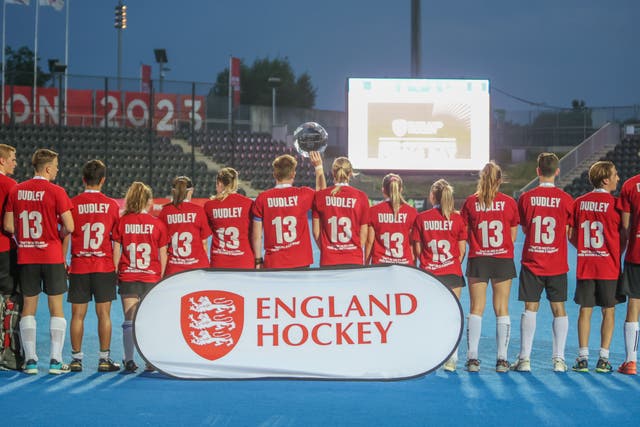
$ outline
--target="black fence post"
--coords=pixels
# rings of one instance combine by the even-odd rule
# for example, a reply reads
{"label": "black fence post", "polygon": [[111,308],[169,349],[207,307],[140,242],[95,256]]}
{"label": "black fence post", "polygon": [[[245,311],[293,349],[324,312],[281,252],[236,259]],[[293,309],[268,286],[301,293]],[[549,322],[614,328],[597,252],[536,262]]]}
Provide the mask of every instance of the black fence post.
{"label": "black fence post", "polygon": [[153,82],[151,79],[150,84],[150,90],[149,114],[148,137],[148,162],[149,166],[148,173],[148,185],[152,187],[153,171],[152,173],[153,165],[153,158],[152,160],[153,152],[153,139],[154,105],[154,91]]}

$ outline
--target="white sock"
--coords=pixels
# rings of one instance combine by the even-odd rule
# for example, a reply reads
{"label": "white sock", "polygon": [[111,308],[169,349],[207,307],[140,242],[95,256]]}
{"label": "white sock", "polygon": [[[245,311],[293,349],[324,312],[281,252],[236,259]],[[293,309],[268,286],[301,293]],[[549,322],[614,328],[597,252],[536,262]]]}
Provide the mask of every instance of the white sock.
{"label": "white sock", "polygon": [[72,358],[78,360],[82,361],[83,359],[83,352],[81,351],[76,352],[72,351],[71,354]]}
{"label": "white sock", "polygon": [[456,346],[456,347],[453,354],[452,353],[451,359],[452,359],[457,362],[458,360],[458,346]]}
{"label": "white sock", "polygon": [[580,347],[579,350],[578,357],[581,359],[588,359],[589,357],[589,351],[588,347]]}
{"label": "white sock", "polygon": [[35,316],[23,316],[19,323],[20,331],[20,335],[25,355],[26,360],[33,360],[37,362],[38,358],[36,354],[36,332],[37,324]]}
{"label": "white sock", "polygon": [[105,350],[107,351],[99,351],[99,359],[109,359],[110,357],[110,350]]}
{"label": "white sock", "polygon": [[605,359],[609,359],[609,349],[601,348],[600,347],[599,356],[599,357]]}
{"label": "white sock", "polygon": [[529,359],[531,354],[532,346],[536,328],[536,323],[537,313],[532,311],[525,310],[521,317],[521,323],[520,327],[521,337],[521,344],[519,358],[522,359]]}
{"label": "white sock", "polygon": [[552,324],[553,334],[553,357],[558,357],[564,360],[565,358],[565,350],[566,342],[569,326],[568,316],[562,316],[560,317],[555,317]]}
{"label": "white sock", "polygon": [[134,346],[133,333],[132,327],[133,325],[131,320],[125,320],[122,325],[123,331],[124,358],[125,362],[133,359]]}
{"label": "white sock", "polygon": [[636,362],[637,360],[637,352],[639,329],[639,322],[624,322],[624,335],[626,355],[626,360],[627,362],[631,361]]}
{"label": "white sock", "polygon": [[482,316],[471,314],[468,316],[467,327],[467,342],[468,346],[467,355],[467,359],[478,359],[478,349],[479,343],[482,327]]}
{"label": "white sock", "polygon": [[507,360],[507,353],[510,337],[510,316],[500,316],[496,318],[496,329],[497,351],[497,360]]}
{"label": "white sock", "polygon": [[64,344],[67,323],[65,317],[50,317],[50,358],[55,360],[62,363],[62,351]]}

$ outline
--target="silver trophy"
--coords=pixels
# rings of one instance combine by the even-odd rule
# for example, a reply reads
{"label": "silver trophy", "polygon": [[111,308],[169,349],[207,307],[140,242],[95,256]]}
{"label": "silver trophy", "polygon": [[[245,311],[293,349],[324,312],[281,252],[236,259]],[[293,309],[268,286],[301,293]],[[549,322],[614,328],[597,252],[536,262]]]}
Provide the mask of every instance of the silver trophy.
{"label": "silver trophy", "polygon": [[294,137],[294,145],[299,154],[308,158],[310,151],[324,152],[328,144],[328,135],[325,129],[319,124],[315,122],[307,122],[300,125],[295,131],[293,135]]}

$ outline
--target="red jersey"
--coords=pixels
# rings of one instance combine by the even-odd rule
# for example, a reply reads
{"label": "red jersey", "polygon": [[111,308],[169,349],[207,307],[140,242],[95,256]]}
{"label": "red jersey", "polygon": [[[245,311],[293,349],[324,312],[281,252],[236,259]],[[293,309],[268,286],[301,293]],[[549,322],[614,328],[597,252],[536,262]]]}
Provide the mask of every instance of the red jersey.
{"label": "red jersey", "polygon": [[608,191],[595,190],[579,197],[575,200],[574,211],[571,224],[576,235],[577,259],[577,278],[581,280],[586,279],[614,280],[618,279],[620,268],[620,235],[619,231],[621,222],[620,214],[616,207],[616,199]]}
{"label": "red jersey", "polygon": [[[369,200],[365,193],[348,185],[335,185],[315,193],[313,208],[313,217],[318,219],[320,223],[320,249],[321,253],[320,266],[348,264],[363,265],[364,261],[363,243],[360,238],[360,227],[369,223]],[[341,188],[335,195],[331,195],[336,187]]]}
{"label": "red jersey", "polygon": [[209,260],[202,240],[207,240],[211,233],[207,223],[204,209],[200,206],[185,200],[177,207],[172,204],[168,204],[163,207],[158,217],[166,226],[170,241],[168,249],[168,258],[165,275],[168,275],[188,270],[209,267]]}
{"label": "red jersey", "polygon": [[375,236],[373,246],[371,250],[371,260],[372,264],[395,264],[414,265],[415,262],[411,248],[411,232],[415,219],[418,214],[416,209],[407,204],[402,204],[399,208],[397,216],[394,216],[393,209],[389,201],[383,201],[371,207],[369,214],[369,225],[374,228]]}
{"label": "red jersey", "polygon": [[630,213],[629,236],[629,240],[624,261],[631,263],[640,264],[640,175],[637,175],[624,182],[621,189],[620,196],[617,201],[618,209],[622,212]]}
{"label": "red jersey", "polygon": [[255,269],[255,257],[251,245],[251,210],[254,202],[249,198],[236,193],[231,193],[223,200],[210,199],[204,206],[209,226],[212,232],[211,253],[210,267],[229,268]]}
{"label": "red jersey", "polygon": [[308,187],[293,187],[289,185],[279,185],[274,188],[265,191],[258,195],[253,206],[253,212],[254,220],[262,221],[264,242],[264,268],[290,268],[305,267],[313,263],[313,259],[308,220],[308,213],[312,206],[315,191]]}
{"label": "red jersey", "polygon": [[119,207],[116,201],[106,196],[99,191],[85,190],[85,192],[71,199],[73,205],[72,214],[74,221],[74,231],[71,236],[71,260],[70,273],[79,274],[111,272],[115,271],[113,256],[112,235],[119,221]]}
{"label": "red jersey", "polygon": [[573,199],[566,193],[552,184],[541,183],[538,187],[522,194],[518,201],[518,207],[520,218],[520,223],[525,233],[525,239],[522,254],[522,264],[534,274],[540,276],[553,276],[567,273],[569,269],[567,258],[567,236],[566,229],[569,224],[573,207]]}
{"label": "red jersey", "polygon": [[514,258],[514,248],[511,236],[511,227],[516,227],[519,221],[517,205],[514,199],[502,193],[498,192],[490,206],[482,207],[476,194],[469,196],[462,207],[461,214],[466,223],[468,228],[469,258],[481,257],[508,258]]}
{"label": "red jersey", "polygon": [[[8,196],[12,188],[16,186],[17,182],[11,178],[0,172],[0,208],[1,212],[0,220],[4,218],[6,204]],[[6,252],[10,250],[12,246],[13,242],[11,235],[6,233],[3,229],[0,233],[0,252]]]}
{"label": "red jersey", "polygon": [[452,212],[449,219],[443,216],[439,208],[434,208],[421,213],[416,217],[413,229],[413,240],[421,242],[422,250],[419,255],[420,268],[436,276],[453,275],[462,276],[459,242],[466,240],[467,234],[466,224],[459,213]]}
{"label": "red jersey", "polygon": [[72,209],[72,204],[64,189],[43,178],[37,177],[28,180],[13,187],[8,198],[6,206],[6,212],[12,212],[14,219],[14,233],[18,246],[18,264],[59,264],[64,262],[62,251],[62,245],[58,230],[58,219],[60,215]]}
{"label": "red jersey", "polygon": [[161,279],[161,265],[159,257],[159,249],[168,245],[169,241],[166,225],[159,219],[147,213],[129,213],[121,217],[113,237],[115,241],[122,245],[122,253],[118,266],[118,278],[120,282],[133,282],[156,283]]}

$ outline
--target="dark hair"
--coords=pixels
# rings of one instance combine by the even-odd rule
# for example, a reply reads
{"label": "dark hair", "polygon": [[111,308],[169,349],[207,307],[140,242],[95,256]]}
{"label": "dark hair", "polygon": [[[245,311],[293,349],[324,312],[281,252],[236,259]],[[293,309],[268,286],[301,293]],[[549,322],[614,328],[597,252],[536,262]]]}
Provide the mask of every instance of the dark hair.
{"label": "dark hair", "polygon": [[556,154],[552,153],[545,153],[540,153],[537,159],[538,167],[542,176],[548,178],[553,177],[558,169],[559,164],[559,160]]}
{"label": "dark hair", "polygon": [[83,178],[84,183],[88,186],[95,186],[99,185],[101,180],[106,176],[106,165],[100,160],[94,159],[85,163],[82,170]]}
{"label": "dark hair", "polygon": [[178,176],[173,181],[171,193],[172,193],[172,204],[177,207],[179,205],[186,199],[189,190],[193,190],[193,184],[190,178],[186,176]]}

